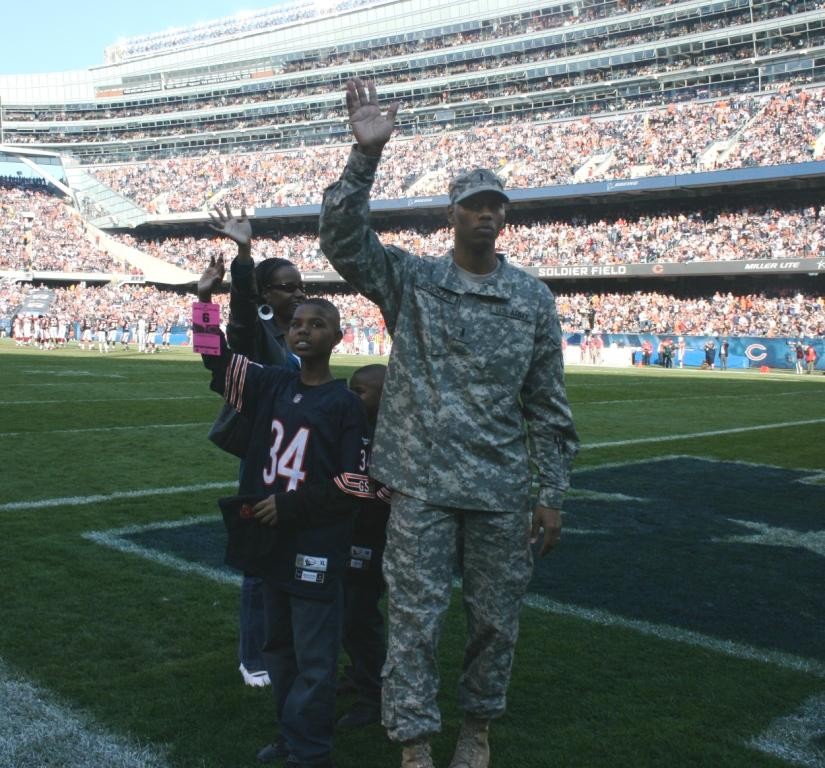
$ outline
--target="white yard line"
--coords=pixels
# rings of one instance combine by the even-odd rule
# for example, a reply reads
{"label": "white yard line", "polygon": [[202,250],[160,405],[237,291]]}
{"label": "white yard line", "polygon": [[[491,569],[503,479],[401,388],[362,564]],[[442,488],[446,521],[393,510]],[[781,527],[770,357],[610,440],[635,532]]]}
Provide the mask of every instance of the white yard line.
{"label": "white yard line", "polygon": [[138,556],[184,573],[197,575],[222,584],[240,585],[242,580],[240,575],[205,566],[137,544],[128,540],[126,536],[149,531],[173,529],[199,523],[215,521],[215,517],[195,516],[172,521],[129,526],[102,531],[91,531],[83,534],[83,538],[119,551]]}
{"label": "white yard line", "polygon": [[[576,401],[571,404],[575,407],[582,407],[596,405],[610,405],[637,404],[642,403],[652,407],[659,402],[680,402],[692,400],[708,400],[708,394],[702,395],[670,397],[658,397],[653,401],[649,398],[621,399],[594,401]],[[811,389],[803,392],[793,391],[766,393],[760,393],[747,396],[740,394],[722,395],[714,394],[712,398],[714,401],[727,399],[744,400],[752,400],[757,399],[761,401],[773,397],[779,397],[809,395],[823,396],[823,391]]]}
{"label": "white yard line", "polygon": [[[581,450],[638,445],[642,444],[668,442],[765,430],[776,429],[825,423],[825,417],[798,421],[774,423],[690,433],[673,434],[594,443],[582,443]],[[8,432],[0,433],[0,438],[34,436],[53,434],[68,434],[153,429],[171,429],[210,426],[212,422],[190,422],[186,423],[133,425],[62,429],[26,432]]]}
{"label": "white yard line", "polygon": [[59,703],[46,691],[10,671],[0,660],[0,765],[28,768],[50,765],[73,768],[167,768],[168,763],[162,751],[154,746],[135,743],[119,735],[109,733],[86,716]]}
{"label": "white yard line", "polygon": [[742,433],[764,430],[777,429],[825,423],[825,418],[819,418],[805,420],[756,425],[745,427],[723,429],[698,432],[666,435],[593,443],[582,443],[581,450],[635,445],[651,443],[669,442],[682,440]]}
{"label": "white yard line", "polygon": [[152,488],[128,491],[115,492],[108,494],[98,494],[86,496],[63,497],[37,500],[13,502],[0,504],[0,511],[12,511],[38,509],[68,506],[78,506],[105,503],[109,501],[167,495],[173,495],[208,490],[237,487],[237,481],[225,481],[198,484],[186,486],[177,486],[161,488]]}
{"label": "white yard line", "polygon": [[794,671],[802,672],[825,679],[825,662],[747,645],[733,641],[724,640],[682,628],[635,619],[631,619],[605,611],[576,605],[561,603],[537,594],[529,594],[525,599],[525,605],[545,612],[572,617],[605,626],[613,626],[632,630],[641,634],[706,649],[738,659],[756,661]]}
{"label": "white yard line", "polygon": [[18,432],[8,432],[0,433],[0,438],[40,436],[45,435],[122,431],[157,429],[174,429],[194,427],[203,427],[210,426],[212,422],[189,422],[187,423],[157,424],[110,426],[83,428],[70,428],[38,431]]}
{"label": "white yard line", "polygon": [[761,736],[750,741],[749,746],[791,763],[808,768],[823,768],[825,764],[825,749],[816,743],[825,735],[825,694],[809,698],[799,710],[788,716],[777,718]]}
{"label": "white yard line", "polygon": [[138,397],[105,398],[91,399],[66,398],[50,400],[14,400],[0,401],[0,405],[5,407],[9,406],[24,405],[29,406],[50,405],[54,404],[61,405],[73,406],[79,403],[141,402],[170,401],[208,399],[214,399],[216,404],[220,402],[217,398],[215,394],[205,394],[204,395],[170,396]]}

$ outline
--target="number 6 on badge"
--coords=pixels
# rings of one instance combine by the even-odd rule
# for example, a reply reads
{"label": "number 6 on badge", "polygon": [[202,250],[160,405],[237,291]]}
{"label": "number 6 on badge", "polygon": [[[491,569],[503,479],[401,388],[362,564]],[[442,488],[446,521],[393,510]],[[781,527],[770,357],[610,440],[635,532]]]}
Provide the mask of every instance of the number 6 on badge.
{"label": "number 6 on badge", "polygon": [[194,302],[192,315],[193,347],[195,353],[213,356],[220,356],[220,309],[217,304],[211,303]]}

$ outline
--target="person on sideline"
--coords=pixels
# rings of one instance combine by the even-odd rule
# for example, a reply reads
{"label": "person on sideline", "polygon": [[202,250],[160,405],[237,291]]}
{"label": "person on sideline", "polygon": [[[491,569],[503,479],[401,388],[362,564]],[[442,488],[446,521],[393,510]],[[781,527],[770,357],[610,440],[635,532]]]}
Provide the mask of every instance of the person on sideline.
{"label": "person on sideline", "polygon": [[[204,365],[212,372],[211,388],[247,417],[251,426],[246,456],[241,467],[238,501],[245,501],[234,514],[261,528],[254,532],[256,553],[231,564],[262,577],[266,623],[263,653],[272,684],[279,730],[277,739],[257,753],[263,763],[286,758],[289,768],[334,768],[331,757],[335,709],[337,662],[341,642],[344,576],[352,532],[352,516],[359,500],[372,497],[371,485],[365,472],[369,446],[366,417],[362,403],[343,381],[334,379],[329,366],[331,351],[341,341],[340,316],[333,303],[315,297],[297,307],[288,331],[288,345],[303,361],[299,372],[285,366],[262,366],[228,349],[222,336],[220,356],[203,356]],[[222,512],[233,512],[223,499]]]}
{"label": "person on sideline", "polygon": [[720,345],[719,352],[720,370],[727,370],[727,365],[728,361],[730,344],[728,339],[723,339]]}
{"label": "person on sideline", "polygon": [[[266,259],[256,266],[251,255],[252,228],[244,208],[239,217],[233,217],[228,207],[225,212],[216,208],[210,215],[213,230],[234,241],[238,246],[237,254],[231,265],[230,312],[227,328],[227,337],[230,348],[255,362],[268,365],[283,365],[298,371],[298,360],[287,348],[285,334],[296,308],[305,299],[300,273],[289,260],[277,258]],[[264,639],[264,611],[261,579],[250,575],[242,579],[239,615],[239,669],[245,684],[258,687],[270,684],[261,651]],[[198,283],[199,301],[210,303],[213,292],[223,283],[225,269],[222,257],[212,257]],[[271,308],[272,317],[262,317],[258,307],[262,305]],[[245,435],[249,425],[243,425],[242,430]]]}
{"label": "person on sideline", "polygon": [[814,372],[817,358],[817,353],[812,343],[809,343],[805,350],[806,373],[811,374]]}
{"label": "person on sideline", "polygon": [[[355,78],[347,83],[346,101],[355,143],[340,179],[325,190],[319,225],[321,248],[332,264],[351,285],[379,306],[394,341],[376,428],[370,475],[393,490],[384,565],[389,594],[389,634],[382,693],[382,721],[391,739],[402,743],[402,768],[433,768],[429,738],[439,730],[437,650],[441,626],[450,601],[458,548],[462,551],[463,589],[469,631],[458,694],[465,716],[450,768],[487,768],[490,759],[488,735],[490,721],[503,714],[518,628],[519,610],[532,572],[531,544],[544,528],[541,556],[558,544],[561,530],[561,507],[578,441],[565,392],[561,334],[553,295],[543,283],[510,264],[494,247],[504,223],[508,198],[498,177],[481,168],[457,176],[450,185],[447,217],[453,231],[453,248],[444,258],[419,258],[399,248],[382,245],[369,226],[369,196],[383,148],[392,134],[399,105],[380,110],[375,87]],[[531,496],[531,480],[537,481],[537,496]]]}
{"label": "person on sideline", "polygon": [[[385,587],[382,570],[390,496],[388,489],[382,487],[377,489],[375,499],[362,502],[355,516],[351,553],[344,585],[345,609],[343,647],[351,662],[345,671],[346,681],[354,688],[357,698],[351,709],[341,717],[336,726],[343,729],[358,729],[380,721],[381,695],[381,672],[386,656],[386,648],[384,618],[379,606]],[[349,388],[359,396],[364,406],[370,432],[368,437],[373,438],[387,366],[380,364],[370,364],[357,369],[351,376]]]}

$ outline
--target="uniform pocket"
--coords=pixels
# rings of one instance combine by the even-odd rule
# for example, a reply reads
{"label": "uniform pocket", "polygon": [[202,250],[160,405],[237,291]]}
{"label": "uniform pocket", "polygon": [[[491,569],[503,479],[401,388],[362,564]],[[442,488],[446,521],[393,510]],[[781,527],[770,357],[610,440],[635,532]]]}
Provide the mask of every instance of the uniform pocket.
{"label": "uniform pocket", "polygon": [[459,296],[432,283],[423,283],[416,286],[415,290],[419,332],[423,334],[428,356],[437,357],[443,356],[450,353],[451,330],[456,324],[454,318]]}

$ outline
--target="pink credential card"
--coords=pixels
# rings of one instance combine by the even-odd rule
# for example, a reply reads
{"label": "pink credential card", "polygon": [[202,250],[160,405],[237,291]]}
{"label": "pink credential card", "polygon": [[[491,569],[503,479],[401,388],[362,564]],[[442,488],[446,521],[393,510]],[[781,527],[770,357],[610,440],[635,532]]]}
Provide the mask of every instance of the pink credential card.
{"label": "pink credential card", "polygon": [[193,348],[195,353],[213,356],[218,356],[220,352],[220,309],[217,304],[211,303],[194,302],[192,318],[193,342]]}

